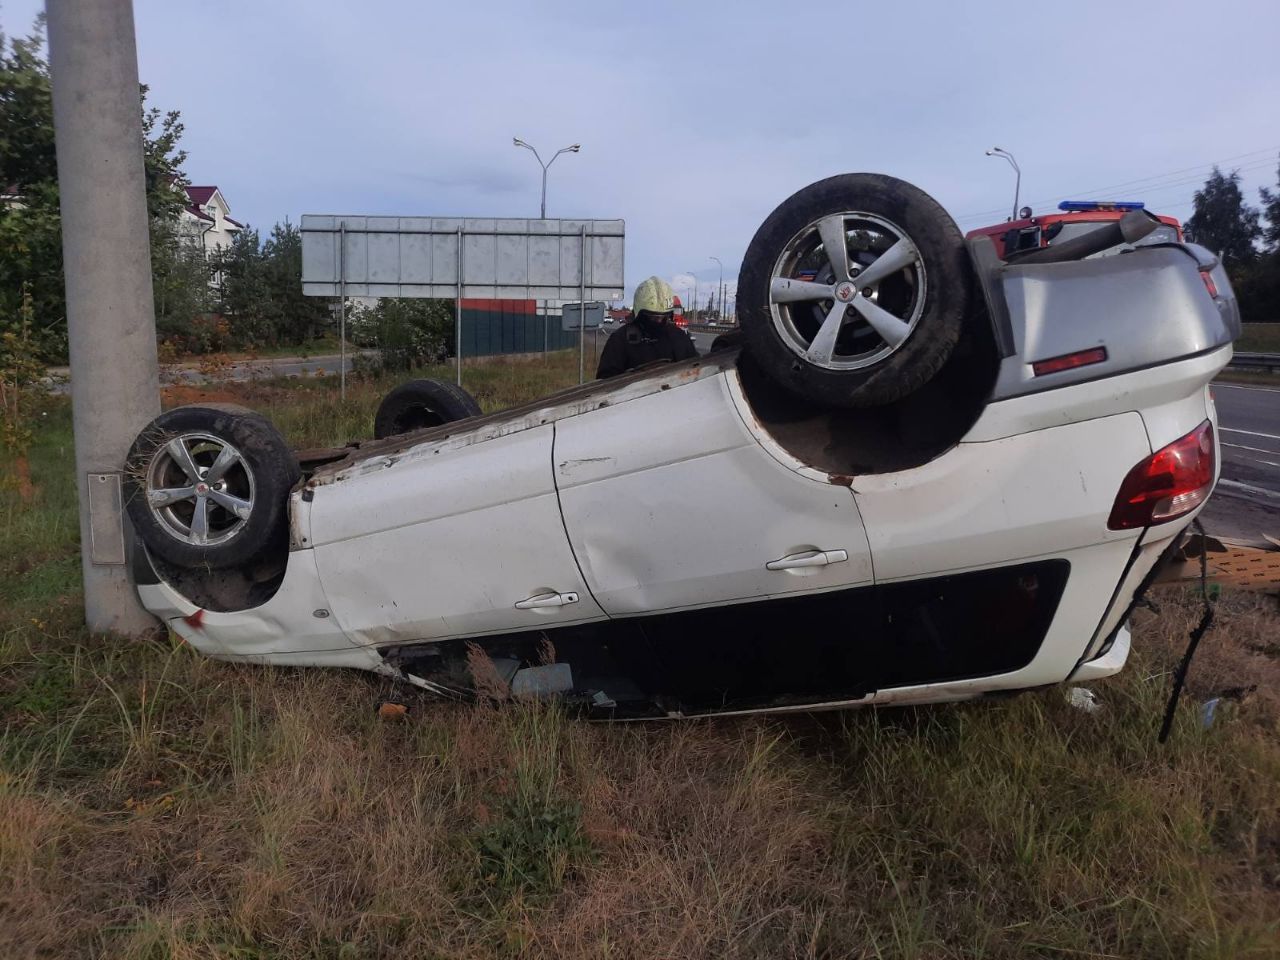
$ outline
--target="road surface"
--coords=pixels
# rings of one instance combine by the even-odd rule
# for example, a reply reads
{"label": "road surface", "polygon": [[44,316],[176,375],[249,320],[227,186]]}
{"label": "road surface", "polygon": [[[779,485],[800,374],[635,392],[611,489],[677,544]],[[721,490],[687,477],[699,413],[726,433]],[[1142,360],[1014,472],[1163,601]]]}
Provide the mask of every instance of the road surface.
{"label": "road surface", "polygon": [[1219,486],[1201,518],[1206,530],[1224,536],[1255,540],[1262,533],[1280,537],[1280,388],[1219,383],[1212,385],[1218,415],[1222,466]]}

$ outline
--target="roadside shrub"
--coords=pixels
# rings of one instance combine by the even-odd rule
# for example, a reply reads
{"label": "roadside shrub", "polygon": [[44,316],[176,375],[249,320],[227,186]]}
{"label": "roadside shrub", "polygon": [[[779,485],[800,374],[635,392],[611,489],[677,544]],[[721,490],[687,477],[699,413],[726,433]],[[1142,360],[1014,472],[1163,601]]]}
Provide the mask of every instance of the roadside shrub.
{"label": "roadside shrub", "polygon": [[381,356],[371,372],[400,371],[441,362],[451,354],[454,348],[454,309],[452,300],[432,300],[383,298],[373,307],[358,309],[348,322],[349,337],[360,347],[379,349]]}

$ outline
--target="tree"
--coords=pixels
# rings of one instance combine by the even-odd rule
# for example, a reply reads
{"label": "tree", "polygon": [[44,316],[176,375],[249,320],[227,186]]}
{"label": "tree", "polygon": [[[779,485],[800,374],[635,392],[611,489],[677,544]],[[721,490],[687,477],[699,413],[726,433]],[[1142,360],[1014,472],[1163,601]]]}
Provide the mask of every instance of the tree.
{"label": "tree", "polygon": [[1239,184],[1241,179],[1238,170],[1224,176],[1215,165],[1212,173],[1201,190],[1197,191],[1194,198],[1194,212],[1183,227],[1187,238],[1218,253],[1226,267],[1239,267],[1250,263],[1258,256],[1254,243],[1261,235],[1258,211],[1246,204]]}
{"label": "tree", "polygon": [[1267,224],[1263,232],[1263,236],[1270,252],[1280,252],[1280,168],[1277,173],[1277,190],[1273,192],[1267,188],[1260,188],[1260,196],[1262,203],[1262,212]]}
{"label": "tree", "polygon": [[272,320],[264,314],[263,308],[268,298],[265,268],[258,231],[246,225],[234,238],[230,246],[217,251],[210,258],[210,268],[216,283],[218,311],[227,319],[232,340],[245,346],[258,347],[275,344],[279,337]]}
{"label": "tree", "polygon": [[[19,329],[25,292],[29,296],[34,319],[31,336],[42,358],[53,361],[65,359],[67,347],[61,233],[51,90],[48,66],[44,53],[44,19],[39,17],[28,37],[11,39],[0,33],[0,190],[18,199],[0,203],[0,332]],[[145,107],[146,86],[139,90],[144,136],[144,155],[149,211],[162,233],[186,200],[176,185],[182,182],[181,167],[186,155],[177,146],[183,132],[178,111],[163,112]],[[153,237],[153,257],[170,255]],[[171,275],[164,264],[155,272]]]}
{"label": "tree", "polygon": [[1280,170],[1277,174],[1277,188],[1274,192],[1266,187],[1259,189],[1263,215],[1267,225],[1263,231],[1263,238],[1267,248],[1243,273],[1239,278],[1233,277],[1233,283],[1241,306],[1242,318],[1247,322],[1280,322]]}
{"label": "tree", "polygon": [[297,344],[322,337],[333,329],[333,322],[328,299],[303,296],[301,283],[302,261],[302,243],[299,229],[287,221],[275,225],[264,243],[251,227],[244,228],[231,246],[211,256],[211,268],[218,283],[217,308],[229,321],[231,338],[236,342],[254,346]]}

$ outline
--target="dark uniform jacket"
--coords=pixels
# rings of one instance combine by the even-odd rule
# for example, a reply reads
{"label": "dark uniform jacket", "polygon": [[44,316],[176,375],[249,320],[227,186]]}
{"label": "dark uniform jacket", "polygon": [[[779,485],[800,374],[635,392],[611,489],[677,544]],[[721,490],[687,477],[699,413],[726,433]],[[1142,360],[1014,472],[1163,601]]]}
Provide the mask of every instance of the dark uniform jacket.
{"label": "dark uniform jacket", "polygon": [[661,360],[677,361],[697,357],[697,350],[690,336],[672,321],[656,323],[647,319],[634,319],[610,336],[601,354],[596,377],[600,379],[616,376],[651,362]]}

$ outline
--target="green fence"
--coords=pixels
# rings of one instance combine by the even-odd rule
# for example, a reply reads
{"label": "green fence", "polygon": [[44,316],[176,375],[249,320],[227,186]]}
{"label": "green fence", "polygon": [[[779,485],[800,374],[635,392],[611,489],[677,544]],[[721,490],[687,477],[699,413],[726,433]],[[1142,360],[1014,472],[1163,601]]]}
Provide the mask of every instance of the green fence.
{"label": "green fence", "polygon": [[464,307],[462,313],[462,353],[464,357],[536,352],[560,350],[577,345],[577,333],[562,331],[560,315],[547,316],[490,309],[476,309]]}

